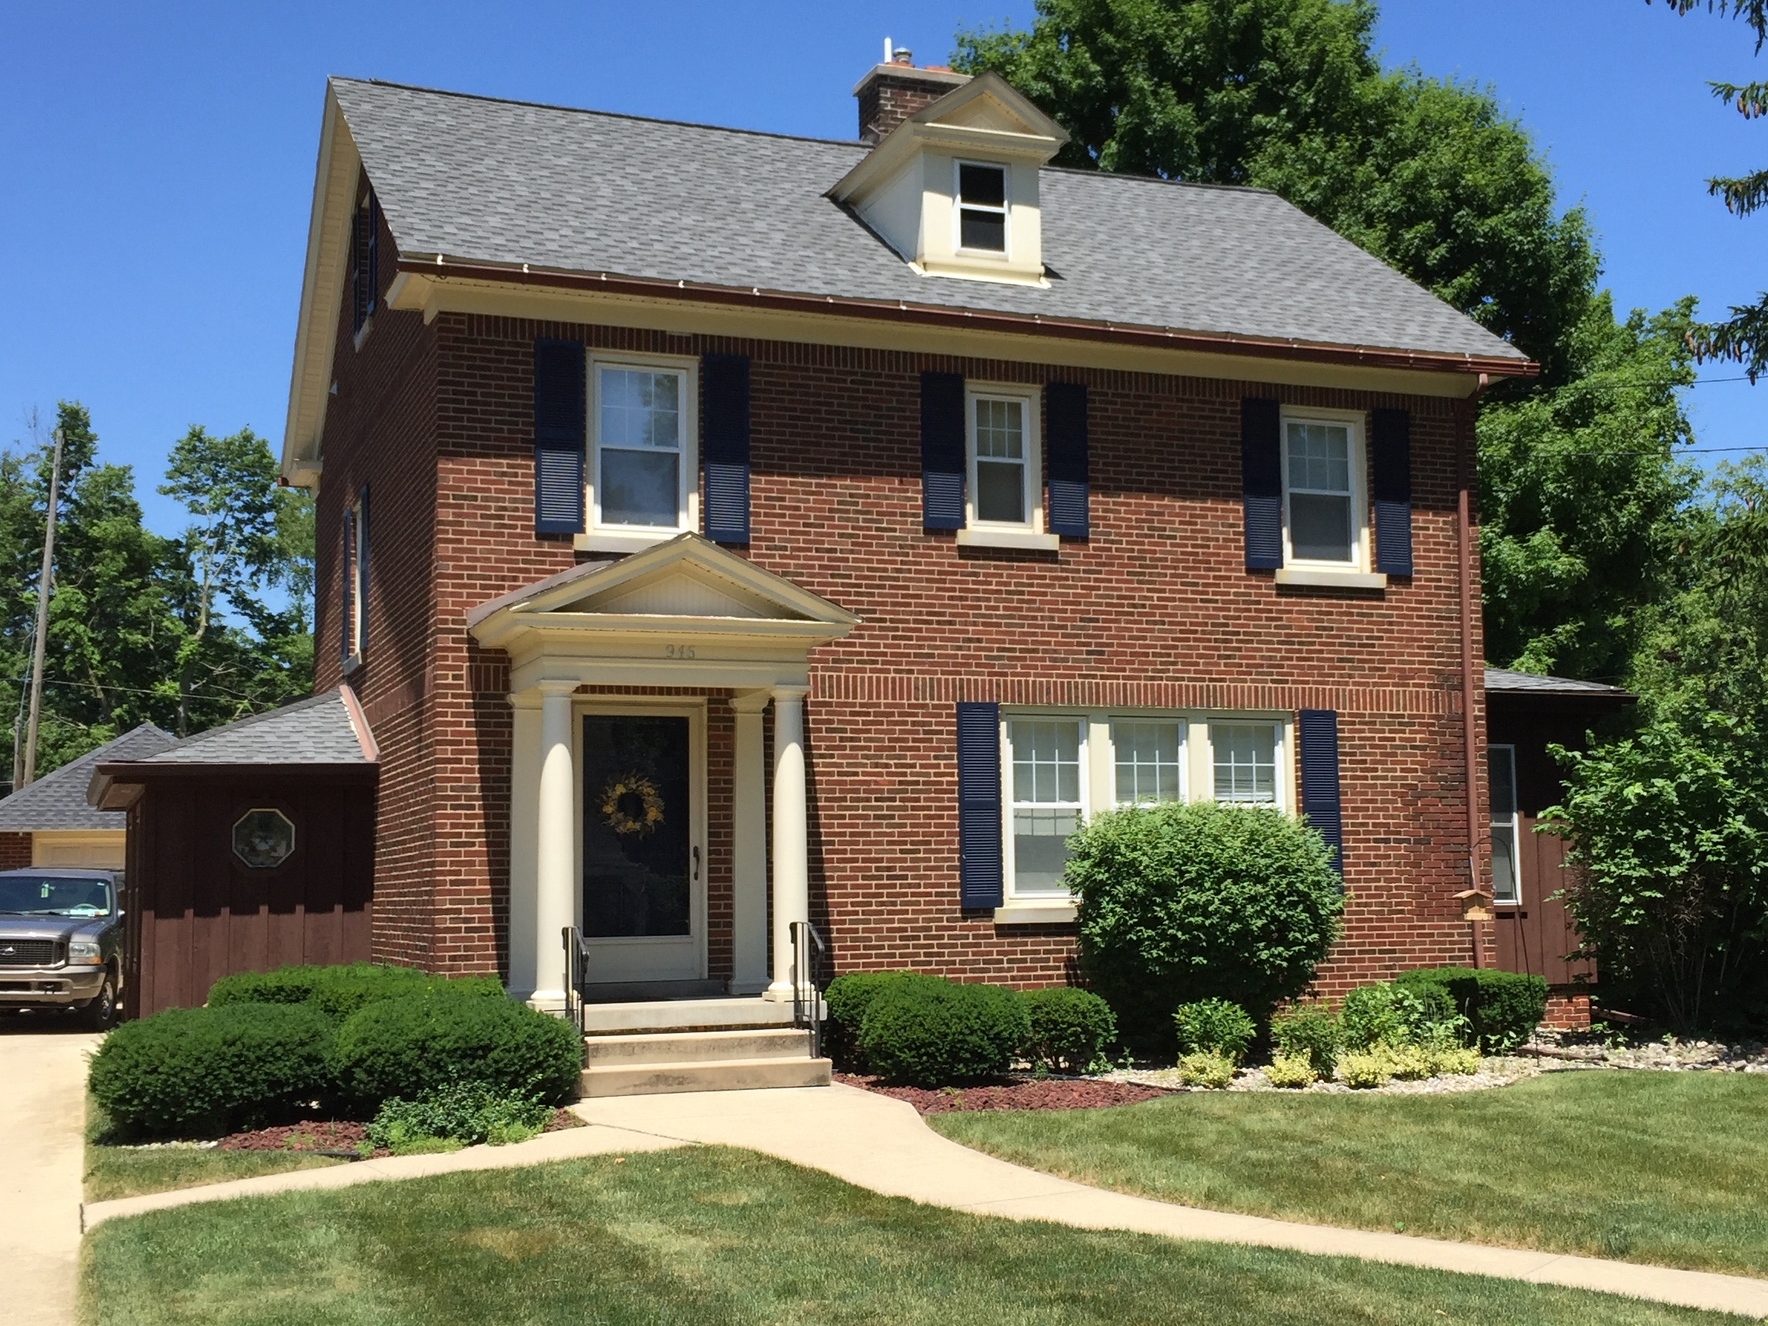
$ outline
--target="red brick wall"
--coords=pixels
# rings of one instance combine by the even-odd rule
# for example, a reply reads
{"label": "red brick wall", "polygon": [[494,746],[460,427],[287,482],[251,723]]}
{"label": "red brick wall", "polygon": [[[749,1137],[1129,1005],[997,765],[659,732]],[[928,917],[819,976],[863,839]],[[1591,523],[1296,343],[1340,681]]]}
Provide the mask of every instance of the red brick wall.
{"label": "red brick wall", "polygon": [[881,74],[871,80],[858,96],[859,138],[866,142],[877,142],[905,120],[955,88],[954,83],[918,77],[913,67],[905,65],[897,72]]}
{"label": "red brick wall", "polygon": [[8,869],[27,868],[33,864],[32,851],[32,835],[28,833],[0,832],[0,870]]}
{"label": "red brick wall", "polygon": [[[957,908],[953,706],[960,697],[1016,703],[1338,710],[1348,899],[1346,935],[1320,980],[1326,994],[1410,966],[1469,960],[1469,934],[1453,894],[1467,885],[1455,516],[1458,451],[1471,445],[1467,413],[1439,400],[700,337],[446,314],[424,329],[415,315],[388,315],[386,398],[354,443],[329,418],[320,517],[322,686],[335,679],[336,634],[324,610],[335,595],[341,469],[388,467],[415,508],[390,530],[376,498],[367,703],[384,756],[376,942],[386,954],[449,970],[493,970],[503,957],[508,892],[510,719],[504,658],[478,650],[463,628],[469,608],[573,564],[570,541],[532,535],[531,342],[536,335],[578,337],[595,346],[677,354],[734,351],[752,356],[752,559],[857,613],[863,625],[815,655],[806,726],[811,787],[813,905],[842,969],[906,966],[1034,984],[1065,980],[1072,929],[1007,927]],[[1281,590],[1242,567],[1238,401],[1248,393],[1330,408],[1402,405],[1413,412],[1415,576],[1379,594]],[[920,527],[918,374],[928,367],[1005,381],[1085,380],[1091,389],[1092,538],[1047,554],[965,549]],[[728,912],[722,939],[715,909],[713,949],[728,969]],[[377,327],[354,368],[360,374],[384,329]],[[427,401],[417,378],[427,370],[438,384]],[[378,606],[396,592],[424,605]]]}

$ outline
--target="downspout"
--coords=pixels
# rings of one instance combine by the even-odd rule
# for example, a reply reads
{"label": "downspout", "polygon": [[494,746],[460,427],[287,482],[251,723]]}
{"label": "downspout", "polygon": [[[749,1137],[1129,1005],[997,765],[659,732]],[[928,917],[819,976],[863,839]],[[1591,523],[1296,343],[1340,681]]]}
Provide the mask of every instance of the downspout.
{"label": "downspout", "polygon": [[[1482,838],[1477,795],[1478,779],[1477,727],[1475,717],[1475,704],[1471,530],[1471,489],[1470,458],[1477,444],[1474,438],[1478,399],[1488,387],[1488,375],[1482,372],[1466,413],[1468,443],[1457,446],[1458,497],[1457,524],[1461,628],[1462,696],[1468,850],[1469,892],[1482,893],[1479,866],[1479,845]],[[1486,967],[1483,912],[1476,895],[1471,919],[1473,967]]]}

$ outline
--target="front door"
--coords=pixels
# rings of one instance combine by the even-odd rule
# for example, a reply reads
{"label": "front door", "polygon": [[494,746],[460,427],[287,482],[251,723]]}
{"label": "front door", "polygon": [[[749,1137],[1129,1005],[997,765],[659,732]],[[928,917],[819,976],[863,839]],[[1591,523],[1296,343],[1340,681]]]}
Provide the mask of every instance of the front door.
{"label": "front door", "polygon": [[584,976],[587,984],[697,980],[705,978],[704,905],[699,796],[697,723],[689,713],[589,713],[582,719],[582,929],[591,951]]}

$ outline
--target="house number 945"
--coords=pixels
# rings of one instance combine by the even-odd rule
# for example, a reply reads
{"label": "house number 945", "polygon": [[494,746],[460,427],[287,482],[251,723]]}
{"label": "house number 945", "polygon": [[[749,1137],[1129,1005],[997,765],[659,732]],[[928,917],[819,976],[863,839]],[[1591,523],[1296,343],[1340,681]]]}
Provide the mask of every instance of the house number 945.
{"label": "house number 945", "polygon": [[696,656],[695,646],[683,644],[666,644],[665,649],[665,657],[672,659],[693,660]]}

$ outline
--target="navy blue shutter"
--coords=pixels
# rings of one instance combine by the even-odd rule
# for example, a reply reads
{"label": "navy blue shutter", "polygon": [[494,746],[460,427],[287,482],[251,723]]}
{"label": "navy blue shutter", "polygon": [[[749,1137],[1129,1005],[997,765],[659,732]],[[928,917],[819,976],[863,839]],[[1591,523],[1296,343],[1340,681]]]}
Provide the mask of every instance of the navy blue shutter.
{"label": "navy blue shutter", "polygon": [[358,642],[357,655],[365,661],[369,636],[369,585],[370,529],[369,488],[365,486],[359,491],[358,504],[360,515],[358,520],[360,545],[356,550],[356,574],[351,588],[356,597],[355,608],[359,627],[354,634]]}
{"label": "navy blue shutter", "polygon": [[1392,575],[1409,576],[1413,574],[1409,414],[1403,409],[1375,409],[1372,416],[1372,465],[1376,571]]}
{"label": "navy blue shutter", "polygon": [[1308,824],[1318,831],[1334,852],[1334,866],[1342,878],[1342,821],[1340,800],[1337,713],[1327,710],[1302,710],[1299,714],[1301,807]]}
{"label": "navy blue shutter", "polygon": [[538,338],[534,343],[535,534],[570,534],[584,531],[585,389],[586,352],[582,343]]}
{"label": "navy blue shutter", "polygon": [[999,708],[995,703],[959,702],[956,707],[958,772],[961,907],[968,909],[996,908],[1003,904],[1003,867]]}
{"label": "navy blue shutter", "polygon": [[1243,397],[1241,404],[1241,453],[1243,484],[1245,567],[1250,570],[1274,570],[1282,565],[1282,490],[1280,449],[1281,415],[1278,401]]}
{"label": "navy blue shutter", "polygon": [[351,626],[353,602],[353,512],[346,506],[343,516],[340,581],[341,585],[340,602],[340,660],[348,662],[351,652]]}
{"label": "navy blue shutter", "polygon": [[1051,383],[1046,389],[1047,438],[1049,486],[1048,509],[1049,531],[1062,537],[1082,539],[1089,537],[1088,394],[1085,384]]}
{"label": "navy blue shutter", "polygon": [[368,254],[366,234],[367,210],[365,206],[360,206],[352,213],[350,242],[351,246],[352,269],[351,286],[353,332],[360,332],[368,315],[367,290],[367,266]]}
{"label": "navy blue shutter", "polygon": [[704,528],[706,537],[722,544],[747,544],[750,536],[750,360],[742,355],[710,354],[704,357],[702,369],[704,426],[705,507]]}
{"label": "navy blue shutter", "polygon": [[964,380],[960,374],[925,372],[921,376],[921,427],[923,494],[923,528],[929,530],[957,530],[965,524],[964,493],[966,467],[964,401]]}

